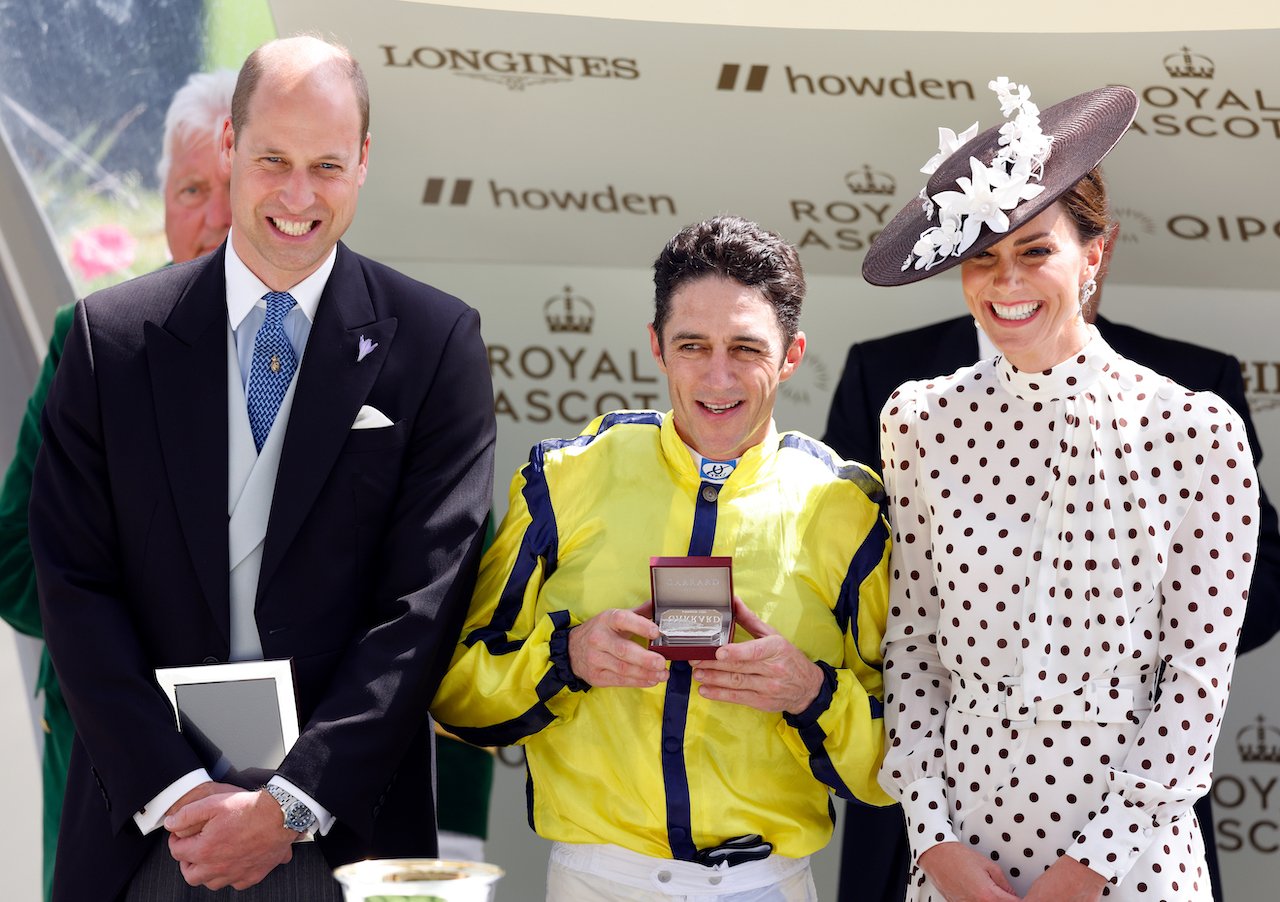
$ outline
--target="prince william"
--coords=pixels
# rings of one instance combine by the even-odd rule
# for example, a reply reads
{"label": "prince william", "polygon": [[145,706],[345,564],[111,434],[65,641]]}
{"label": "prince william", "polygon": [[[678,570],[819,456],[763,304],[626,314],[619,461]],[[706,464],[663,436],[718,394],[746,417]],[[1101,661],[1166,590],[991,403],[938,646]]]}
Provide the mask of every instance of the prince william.
{"label": "prince william", "polygon": [[[314,38],[290,38],[265,45],[250,56],[240,73],[219,150],[230,179],[232,234],[215,253],[89,296],[77,305],[76,320],[46,405],[31,505],[31,533],[47,639],[76,727],[53,891],[54,901],[208,899],[208,889],[234,886],[239,900],[340,899],[331,866],[368,857],[432,856],[436,850],[428,705],[451,654],[471,589],[491,492],[494,429],[490,380],[476,312],[458,300],[354,253],[338,242],[354,216],[369,160],[368,89],[360,68],[345,50]],[[264,787],[214,783],[156,685],[155,668],[263,659],[292,661],[301,734]]]}

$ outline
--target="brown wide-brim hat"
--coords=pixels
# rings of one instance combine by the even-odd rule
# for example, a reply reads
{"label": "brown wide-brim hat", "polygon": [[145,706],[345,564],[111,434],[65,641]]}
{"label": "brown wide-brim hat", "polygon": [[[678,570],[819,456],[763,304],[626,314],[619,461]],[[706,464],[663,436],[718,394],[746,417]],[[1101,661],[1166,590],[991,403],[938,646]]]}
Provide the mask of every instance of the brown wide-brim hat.
{"label": "brown wide-brim hat", "polygon": [[[923,233],[940,224],[936,209],[931,219],[925,217],[923,200],[914,197],[875,238],[863,260],[862,273],[867,282],[880,286],[895,286],[913,283],[937,275],[992,246],[1044,211],[1105,158],[1130,127],[1137,110],[1138,96],[1130,89],[1123,86],[1106,86],[1071,98],[1040,111],[1040,127],[1045,134],[1054,136],[1041,180],[1030,182],[1045,188],[1037,197],[1022,201],[1007,213],[1010,225],[1007,232],[994,232],[984,224],[973,244],[958,255],[946,257],[928,268],[902,267]],[[1002,121],[977,135],[949,156],[930,177],[924,192],[930,198],[943,191],[958,191],[957,178],[971,176],[971,156],[990,167],[1001,146],[999,142]]]}

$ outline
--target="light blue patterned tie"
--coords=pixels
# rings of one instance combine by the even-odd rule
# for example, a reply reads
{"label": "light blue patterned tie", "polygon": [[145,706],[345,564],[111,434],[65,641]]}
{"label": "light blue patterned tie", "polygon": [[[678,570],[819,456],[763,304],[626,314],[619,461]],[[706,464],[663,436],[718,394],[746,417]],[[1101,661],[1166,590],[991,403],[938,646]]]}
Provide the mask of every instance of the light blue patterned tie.
{"label": "light blue patterned tie", "polygon": [[296,368],[296,357],[283,326],[284,318],[297,302],[288,292],[269,292],[262,297],[267,303],[266,317],[256,335],[248,385],[247,402],[249,420],[256,448],[260,452],[269,434]]}

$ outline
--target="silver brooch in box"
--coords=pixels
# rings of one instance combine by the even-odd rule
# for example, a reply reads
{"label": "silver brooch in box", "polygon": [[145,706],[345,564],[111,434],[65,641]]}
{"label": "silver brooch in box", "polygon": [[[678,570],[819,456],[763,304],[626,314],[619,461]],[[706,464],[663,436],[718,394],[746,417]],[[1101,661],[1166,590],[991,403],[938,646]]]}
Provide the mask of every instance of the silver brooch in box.
{"label": "silver brooch in box", "polygon": [[715,658],[715,649],[731,641],[733,629],[732,600],[732,559],[728,557],[689,556],[685,557],[652,557],[650,563],[654,609],[653,616],[660,630],[660,636],[651,642],[650,647],[668,658],[682,660]]}

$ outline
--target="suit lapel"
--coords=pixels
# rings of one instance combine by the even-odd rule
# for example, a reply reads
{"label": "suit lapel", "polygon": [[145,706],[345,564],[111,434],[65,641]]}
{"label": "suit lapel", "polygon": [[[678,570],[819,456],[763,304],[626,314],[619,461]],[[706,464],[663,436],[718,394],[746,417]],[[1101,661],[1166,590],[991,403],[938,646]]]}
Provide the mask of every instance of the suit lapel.
{"label": "suit lapel", "polygon": [[227,346],[224,257],[221,249],[208,259],[162,325],[146,322],[144,333],[160,442],[168,479],[179,520],[201,589],[225,638],[229,638],[227,494],[227,402],[225,377]]}
{"label": "suit lapel", "polygon": [[[390,352],[396,326],[395,318],[377,320],[359,259],[340,243],[334,268],[322,294],[301,365],[291,414],[287,425],[258,582],[258,598],[269,583],[324,484],[359,412]],[[378,344],[374,351],[358,361],[361,338]]]}

